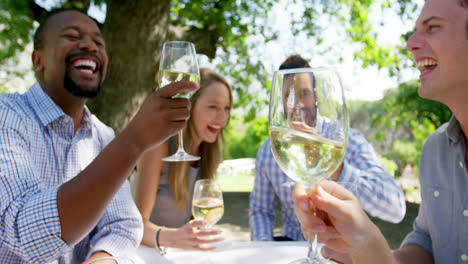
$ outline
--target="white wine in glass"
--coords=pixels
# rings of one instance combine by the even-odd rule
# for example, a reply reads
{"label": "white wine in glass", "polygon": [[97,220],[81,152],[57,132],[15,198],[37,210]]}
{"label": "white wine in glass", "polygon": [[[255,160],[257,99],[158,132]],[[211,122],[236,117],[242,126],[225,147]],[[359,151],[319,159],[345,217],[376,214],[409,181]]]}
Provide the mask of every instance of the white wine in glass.
{"label": "white wine in glass", "polygon": [[[347,111],[343,91],[338,73],[332,68],[299,68],[276,71],[273,78],[269,108],[269,136],[273,155],[279,166],[290,178],[305,185],[306,188],[311,188],[318,182],[331,176],[334,171],[340,166],[347,146],[349,125]],[[308,258],[297,260],[291,263],[311,263],[320,264],[329,262],[323,259],[317,249],[316,233],[311,233],[306,235],[309,242],[309,249]]]}
{"label": "white wine in glass", "polygon": [[209,229],[213,227],[222,217],[224,213],[224,205],[223,201],[222,192],[219,186],[215,180],[204,179],[202,180],[197,180],[195,184],[193,195],[192,204],[192,214],[195,220],[204,220],[208,223],[202,229]]}
{"label": "white wine in glass", "polygon": [[[189,81],[199,83],[199,69],[196,54],[195,47],[193,43],[181,41],[173,41],[164,43],[162,53],[158,75],[157,74],[158,82],[158,87],[163,87],[171,83],[181,81]],[[184,149],[183,140],[183,130],[181,130],[178,135],[178,149],[173,155],[163,158],[163,160],[168,162],[189,161],[195,161],[201,159],[199,157],[188,154]],[[172,97],[175,98],[185,98],[190,99],[194,92],[183,92]]]}

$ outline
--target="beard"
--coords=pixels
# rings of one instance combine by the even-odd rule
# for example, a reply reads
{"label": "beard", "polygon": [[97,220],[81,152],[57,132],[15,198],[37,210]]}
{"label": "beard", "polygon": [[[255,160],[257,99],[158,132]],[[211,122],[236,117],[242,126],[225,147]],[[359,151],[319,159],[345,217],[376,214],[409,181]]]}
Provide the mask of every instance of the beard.
{"label": "beard", "polygon": [[71,66],[70,61],[71,56],[68,56],[65,62],[66,68],[64,76],[64,85],[65,89],[71,93],[72,95],[83,98],[95,98],[100,92],[102,88],[102,67],[99,67],[99,80],[97,86],[92,89],[86,89],[82,87],[73,80],[70,75]]}

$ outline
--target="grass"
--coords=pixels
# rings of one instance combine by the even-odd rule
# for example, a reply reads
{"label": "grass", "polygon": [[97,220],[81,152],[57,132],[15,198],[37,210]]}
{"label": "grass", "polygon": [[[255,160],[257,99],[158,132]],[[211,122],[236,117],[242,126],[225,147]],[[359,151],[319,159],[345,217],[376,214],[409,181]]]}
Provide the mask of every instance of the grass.
{"label": "grass", "polygon": [[242,173],[236,173],[234,174],[220,174],[218,179],[220,184],[220,186],[223,192],[251,192],[254,182],[254,177],[252,174]]}

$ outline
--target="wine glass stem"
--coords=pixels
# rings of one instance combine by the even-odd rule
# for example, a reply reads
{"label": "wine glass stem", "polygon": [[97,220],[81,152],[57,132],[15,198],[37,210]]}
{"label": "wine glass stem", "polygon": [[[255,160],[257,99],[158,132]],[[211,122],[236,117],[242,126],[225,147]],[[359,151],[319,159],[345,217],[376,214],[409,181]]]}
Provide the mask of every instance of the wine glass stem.
{"label": "wine glass stem", "polygon": [[317,237],[316,233],[310,230],[308,232],[308,252],[307,256],[309,259],[309,263],[316,263],[313,261],[319,257],[319,252],[317,252]]}
{"label": "wine glass stem", "polygon": [[177,152],[185,152],[184,148],[183,139],[183,129],[179,131],[178,142],[178,147]]}

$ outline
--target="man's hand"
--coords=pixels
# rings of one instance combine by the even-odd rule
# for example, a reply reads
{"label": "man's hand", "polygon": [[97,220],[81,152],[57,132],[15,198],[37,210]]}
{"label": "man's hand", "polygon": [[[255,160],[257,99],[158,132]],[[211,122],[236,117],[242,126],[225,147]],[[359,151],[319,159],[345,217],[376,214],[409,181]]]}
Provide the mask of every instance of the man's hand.
{"label": "man's hand", "polygon": [[[307,192],[301,185],[297,184],[293,194],[294,208],[304,233],[308,233],[310,231],[317,232],[318,241],[324,243],[327,248],[325,251],[327,257],[348,261],[351,260],[345,254],[349,255],[355,263],[396,263],[385,239],[378,229],[367,216],[352,193],[334,181],[321,181],[315,185],[312,189]],[[315,210],[324,212],[327,217],[325,222],[322,217],[313,215]]]}
{"label": "man's hand", "polygon": [[171,98],[177,94],[183,92],[195,91],[200,87],[197,83],[185,81],[173,83],[158,89],[147,98],[136,115],[123,133],[129,134],[128,138],[134,141],[137,148],[145,151],[149,148],[159,145],[178,132],[185,127],[186,123],[190,116],[191,105],[189,100],[184,98]]}

